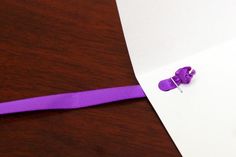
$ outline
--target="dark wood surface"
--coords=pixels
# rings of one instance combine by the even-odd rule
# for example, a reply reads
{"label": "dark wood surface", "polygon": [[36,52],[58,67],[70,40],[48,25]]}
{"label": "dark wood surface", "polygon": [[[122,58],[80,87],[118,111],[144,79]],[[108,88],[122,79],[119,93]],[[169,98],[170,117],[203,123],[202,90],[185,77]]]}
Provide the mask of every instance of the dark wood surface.
{"label": "dark wood surface", "polygon": [[[28,0],[1,0],[0,9],[0,92],[0,102],[45,95],[102,88],[137,84],[129,58],[115,2],[114,0],[60,0],[55,1],[43,0],[34,1]],[[48,156],[63,157],[141,157],[145,156],[152,157],[179,157],[179,153],[148,100],[144,98],[108,104],[101,106],[69,111],[43,111],[0,116],[0,157],[44,157]]]}

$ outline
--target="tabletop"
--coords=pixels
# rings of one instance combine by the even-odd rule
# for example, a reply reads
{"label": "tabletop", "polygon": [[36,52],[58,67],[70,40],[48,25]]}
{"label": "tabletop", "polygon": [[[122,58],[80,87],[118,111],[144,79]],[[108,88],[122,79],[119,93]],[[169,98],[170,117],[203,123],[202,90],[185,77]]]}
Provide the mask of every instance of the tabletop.
{"label": "tabletop", "polygon": [[[0,11],[0,88],[1,102],[39,96],[112,87],[138,84],[133,72],[120,22],[115,0],[59,0],[55,1],[43,0],[1,0]],[[51,156],[62,157],[66,156],[73,157],[83,156],[90,157],[123,157],[128,156],[141,157],[145,156],[152,157],[177,157],[181,156],[147,98],[137,99],[105,104],[105,105],[74,110],[41,111],[15,114],[0,116],[0,156],[9,157],[42,157]]]}

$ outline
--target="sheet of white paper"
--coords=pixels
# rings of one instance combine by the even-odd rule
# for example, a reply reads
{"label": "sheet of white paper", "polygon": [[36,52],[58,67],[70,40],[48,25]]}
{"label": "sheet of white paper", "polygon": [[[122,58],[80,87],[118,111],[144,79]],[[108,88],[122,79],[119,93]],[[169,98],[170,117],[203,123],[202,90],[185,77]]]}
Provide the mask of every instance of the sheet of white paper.
{"label": "sheet of white paper", "polygon": [[[236,82],[236,19],[236,0],[170,0],[117,0],[118,7],[127,44],[133,67],[137,78],[173,140],[184,157],[220,157],[224,156],[231,157],[236,157],[236,101],[235,96]],[[197,73],[190,85],[182,86],[184,93],[180,94],[178,90],[174,90],[167,92],[160,91],[157,86],[160,80],[171,77],[177,69],[186,65],[190,65],[196,69]]]}

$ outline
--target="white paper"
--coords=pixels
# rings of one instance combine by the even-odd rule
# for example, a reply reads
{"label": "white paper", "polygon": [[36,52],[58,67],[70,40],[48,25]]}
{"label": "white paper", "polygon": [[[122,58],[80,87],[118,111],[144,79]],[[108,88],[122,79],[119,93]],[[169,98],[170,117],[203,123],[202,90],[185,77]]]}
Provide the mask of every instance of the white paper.
{"label": "white paper", "polygon": [[[236,95],[235,91],[236,87],[236,19],[236,1],[232,0],[148,0],[117,0],[118,7],[125,36],[132,64],[137,78],[173,140],[184,157],[236,157]],[[181,86],[184,92],[181,94],[178,90],[174,90],[167,92],[163,92],[158,89],[158,81],[171,77],[177,69],[187,65],[192,66],[197,72],[190,85]]]}

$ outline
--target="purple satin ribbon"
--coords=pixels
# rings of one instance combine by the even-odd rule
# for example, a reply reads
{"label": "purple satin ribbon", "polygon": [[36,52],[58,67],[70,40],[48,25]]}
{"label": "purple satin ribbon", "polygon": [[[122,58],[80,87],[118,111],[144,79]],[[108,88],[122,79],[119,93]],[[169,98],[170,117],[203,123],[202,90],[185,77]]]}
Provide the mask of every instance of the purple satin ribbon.
{"label": "purple satin ribbon", "polygon": [[67,109],[75,109],[87,107],[112,102],[129,99],[139,98],[146,97],[146,96],[142,89],[140,85],[135,85],[133,86],[128,86],[112,88],[109,88],[94,90],[79,92],[63,94],[59,94],[55,95],[32,98],[31,98],[8,102],[0,103],[0,114],[9,114],[13,113],[33,111],[44,110]]}
{"label": "purple satin ribbon", "polygon": [[[135,85],[133,86],[128,86],[102,89],[86,91],[71,93],[62,94],[47,96],[32,98],[8,102],[0,103],[0,114],[8,114],[22,112],[33,111],[44,110],[67,109],[76,109],[81,108],[98,105],[106,103],[112,102],[129,99],[140,98],[146,97],[146,96],[142,89],[140,85]],[[176,86],[172,80],[174,80],[177,85],[184,84],[189,84],[195,72],[191,67],[186,67],[178,69],[175,73],[175,76],[171,77],[173,79],[167,79],[160,81],[158,86],[162,91],[166,91],[171,90],[176,88]]]}

